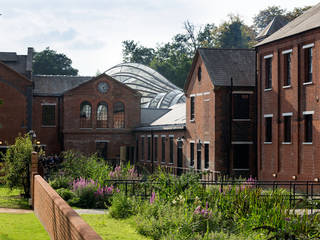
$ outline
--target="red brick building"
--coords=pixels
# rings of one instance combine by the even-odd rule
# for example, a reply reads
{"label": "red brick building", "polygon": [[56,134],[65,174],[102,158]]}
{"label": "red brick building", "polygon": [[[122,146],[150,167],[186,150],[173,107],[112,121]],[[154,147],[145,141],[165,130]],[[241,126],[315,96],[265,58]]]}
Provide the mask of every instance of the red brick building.
{"label": "red brick building", "polygon": [[200,170],[207,169],[233,175],[256,175],[256,150],[255,128],[256,124],[255,85],[255,51],[246,49],[199,49],[194,58],[191,70],[185,84],[186,104],[186,142],[185,152],[187,165]]}
{"label": "red brick building", "polygon": [[320,48],[320,4],[318,4],[261,42],[256,46],[257,56],[257,67],[258,79],[257,83],[258,105],[258,166],[259,180],[317,180],[320,176],[320,151],[318,147],[320,136],[319,114],[320,110],[319,104]]}

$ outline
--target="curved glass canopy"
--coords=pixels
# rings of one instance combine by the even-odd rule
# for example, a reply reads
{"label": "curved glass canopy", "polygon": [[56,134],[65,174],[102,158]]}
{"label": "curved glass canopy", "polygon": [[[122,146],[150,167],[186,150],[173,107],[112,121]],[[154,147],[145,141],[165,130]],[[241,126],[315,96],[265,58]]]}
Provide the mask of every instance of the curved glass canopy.
{"label": "curved glass canopy", "polygon": [[115,66],[104,72],[110,76],[132,88],[137,90],[142,94],[141,103],[142,107],[149,108],[168,108],[176,103],[180,103],[185,102],[185,97],[183,91],[168,80],[156,71],[144,65],[135,63],[123,63]]}

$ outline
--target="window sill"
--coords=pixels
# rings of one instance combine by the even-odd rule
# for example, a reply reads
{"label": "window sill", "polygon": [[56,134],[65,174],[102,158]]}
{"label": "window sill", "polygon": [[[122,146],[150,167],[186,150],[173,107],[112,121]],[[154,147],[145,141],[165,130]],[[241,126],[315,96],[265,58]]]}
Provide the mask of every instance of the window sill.
{"label": "window sill", "polygon": [[264,144],[272,144],[272,142],[264,142]]}
{"label": "window sill", "polygon": [[236,168],[231,170],[236,171],[250,171],[250,169],[245,168],[241,169],[243,168]]}
{"label": "window sill", "polygon": [[43,125],[40,127],[47,128],[55,128],[57,126],[55,125]]}
{"label": "window sill", "polygon": [[251,121],[251,119],[232,119],[232,121],[238,122],[247,121]]}
{"label": "window sill", "polygon": [[314,143],[310,142],[304,142],[301,144],[306,145],[312,145]]}
{"label": "window sill", "polygon": [[312,85],[314,83],[312,82],[304,82],[303,85]]}
{"label": "window sill", "polygon": [[98,130],[105,130],[110,128],[107,127],[105,128],[95,128]]}
{"label": "window sill", "polygon": [[265,92],[273,90],[271,89],[273,88],[271,88],[264,89]]}
{"label": "window sill", "polygon": [[168,163],[168,165],[174,165],[174,163]]}
{"label": "window sill", "polygon": [[283,145],[288,145],[292,144],[292,142],[282,142]]}
{"label": "window sill", "polygon": [[195,122],[195,119],[191,119],[190,122],[193,123]]}
{"label": "window sill", "polygon": [[287,85],[282,87],[284,89],[292,88],[292,86],[291,85]]}
{"label": "window sill", "polygon": [[94,128],[90,127],[92,128],[79,128],[82,130],[92,130]]}

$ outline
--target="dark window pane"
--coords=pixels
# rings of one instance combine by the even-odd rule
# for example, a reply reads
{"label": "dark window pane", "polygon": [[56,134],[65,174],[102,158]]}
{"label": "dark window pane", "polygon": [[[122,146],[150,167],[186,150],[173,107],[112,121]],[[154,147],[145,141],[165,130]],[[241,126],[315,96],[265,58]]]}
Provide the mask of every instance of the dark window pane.
{"label": "dark window pane", "polygon": [[194,110],[195,104],[195,99],[196,98],[192,97],[190,99],[190,120],[193,120],[195,117],[195,108]]}
{"label": "dark window pane", "polygon": [[163,163],[166,162],[165,158],[165,154],[166,150],[165,149],[166,141],[166,137],[162,137],[161,139],[162,143],[161,142],[162,148],[162,161]]}
{"label": "dark window pane", "polygon": [[272,142],[272,117],[266,117],[265,120],[265,142]]}
{"label": "dark window pane", "polygon": [[148,149],[147,153],[148,155],[147,156],[147,160],[149,160],[150,162],[151,158],[151,137],[148,137],[147,140],[147,145]]}
{"label": "dark window pane", "polygon": [[209,144],[205,144],[204,147],[205,145],[205,168],[208,169],[209,167]]}
{"label": "dark window pane", "polygon": [[284,119],[284,142],[291,142],[291,116],[285,116]]}
{"label": "dark window pane", "polygon": [[190,143],[190,167],[193,167],[194,165],[194,143]]}
{"label": "dark window pane", "polygon": [[200,81],[202,77],[202,70],[200,66],[198,69],[198,81]]}
{"label": "dark window pane", "polygon": [[305,142],[307,142],[311,143],[312,141],[312,115],[310,114],[308,115],[304,115],[305,125]]}
{"label": "dark window pane", "polygon": [[197,169],[200,170],[201,170],[201,143],[197,143]]}
{"label": "dark window pane", "polygon": [[237,144],[233,145],[233,169],[249,169],[249,145],[245,144]]}
{"label": "dark window pane", "polygon": [[106,160],[107,159],[107,155],[108,143],[106,142],[96,142],[96,151],[99,157],[100,157]]}
{"label": "dark window pane", "polygon": [[284,61],[285,61],[284,65],[285,69],[284,73],[285,75],[285,79],[284,86],[288,86],[291,85],[291,53],[289,53],[284,55]]}
{"label": "dark window pane", "polygon": [[113,108],[113,120],[114,128],[125,128],[125,113],[124,104],[120,102],[118,102],[114,104]]}
{"label": "dark window pane", "polygon": [[312,71],[313,73],[312,64],[312,59],[313,61],[312,57],[313,53],[312,48],[308,48],[306,49],[305,50],[305,56],[306,54],[305,61],[306,64],[305,65],[306,77],[305,82],[312,82]]}
{"label": "dark window pane", "polygon": [[154,161],[156,161],[157,163],[158,159],[158,139],[156,136],[154,139]]}
{"label": "dark window pane", "polygon": [[144,141],[145,141],[143,136],[142,138],[141,136],[141,160],[144,161],[145,152]]}
{"label": "dark window pane", "polygon": [[99,103],[97,109],[96,123],[97,122],[96,128],[108,128],[108,107],[106,103]]}
{"label": "dark window pane", "polygon": [[80,128],[92,128],[92,123],[91,110],[92,108],[90,103],[88,102],[82,102],[80,106]]}
{"label": "dark window pane", "polygon": [[42,105],[42,125],[45,126],[55,126],[55,105]]}
{"label": "dark window pane", "polygon": [[233,101],[234,119],[249,119],[249,95],[247,94],[234,94],[233,97]]}
{"label": "dark window pane", "polygon": [[170,163],[174,163],[174,159],[173,148],[173,137],[170,137]]}
{"label": "dark window pane", "polygon": [[265,89],[269,89],[272,88],[272,58],[269,58],[265,59]]}

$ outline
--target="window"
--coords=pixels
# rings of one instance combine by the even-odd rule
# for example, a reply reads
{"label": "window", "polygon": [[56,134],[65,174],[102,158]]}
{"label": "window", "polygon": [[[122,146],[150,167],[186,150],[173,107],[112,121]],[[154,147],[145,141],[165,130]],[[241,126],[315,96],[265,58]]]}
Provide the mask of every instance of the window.
{"label": "window", "polygon": [[199,143],[201,142],[197,143],[197,169],[200,170],[201,170],[201,143]]}
{"label": "window", "polygon": [[310,48],[305,48],[305,82],[307,83],[311,83],[312,81],[312,70],[313,72],[312,65],[312,47],[308,47]]}
{"label": "window", "polygon": [[284,54],[284,86],[290,86],[291,84],[291,53],[286,53],[288,54]]}
{"label": "window", "polygon": [[145,152],[144,141],[145,141],[144,137],[141,137],[141,160],[144,161]]}
{"label": "window", "polygon": [[234,94],[233,97],[234,101],[233,102],[233,110],[234,114],[233,118],[236,119],[249,119],[249,94]]}
{"label": "window", "polygon": [[236,170],[240,170],[249,169],[249,145],[247,144],[234,144],[233,147],[233,169]]}
{"label": "window", "polygon": [[165,163],[166,162],[165,157],[166,149],[165,151],[166,142],[166,138],[164,135],[161,139],[161,143],[162,149],[161,147],[162,155],[162,162]]}
{"label": "window", "polygon": [[198,81],[201,81],[202,75],[202,70],[200,66],[198,69]]}
{"label": "window", "polygon": [[173,137],[171,136],[169,137],[170,151],[170,163],[174,163],[174,159],[173,146]]}
{"label": "window", "polygon": [[208,169],[209,167],[209,144],[205,143],[204,145],[205,149],[205,168]]}
{"label": "window", "polygon": [[194,167],[194,143],[190,143],[190,167]]}
{"label": "window", "polygon": [[193,95],[190,99],[190,120],[194,120],[195,118],[195,110],[194,112],[195,108],[194,110],[195,104],[195,98]]}
{"label": "window", "polygon": [[284,142],[289,143],[291,142],[291,116],[284,116]]}
{"label": "window", "polygon": [[124,104],[122,102],[118,102],[114,104],[113,109],[113,120],[114,128],[125,128],[125,113]]}
{"label": "window", "polygon": [[307,143],[312,143],[312,114],[306,114],[304,115],[305,127],[305,131],[304,142]]}
{"label": "window", "polygon": [[140,140],[136,139],[136,148],[135,157],[135,161],[139,161],[139,141]]}
{"label": "window", "polygon": [[265,117],[265,142],[272,142],[272,117]]}
{"label": "window", "polygon": [[100,157],[106,160],[107,158],[107,152],[108,146],[108,142],[96,142],[96,151],[98,155],[98,157]]}
{"label": "window", "polygon": [[265,89],[271,89],[272,87],[272,57],[270,57],[265,59]]}
{"label": "window", "polygon": [[151,159],[151,136],[148,136],[147,141],[147,147],[148,149],[147,154],[147,160],[150,161]]}
{"label": "window", "polygon": [[42,125],[45,126],[55,126],[55,105],[42,105]]}
{"label": "window", "polygon": [[92,112],[92,108],[90,103],[85,101],[86,102],[82,102],[80,106],[80,128],[92,128],[92,115],[91,117]]}
{"label": "window", "polygon": [[158,137],[154,137],[154,161],[157,162],[158,160]]}
{"label": "window", "polygon": [[108,128],[108,108],[106,103],[102,102],[98,104],[97,110],[97,114],[96,119],[97,117],[96,124],[96,128]]}

